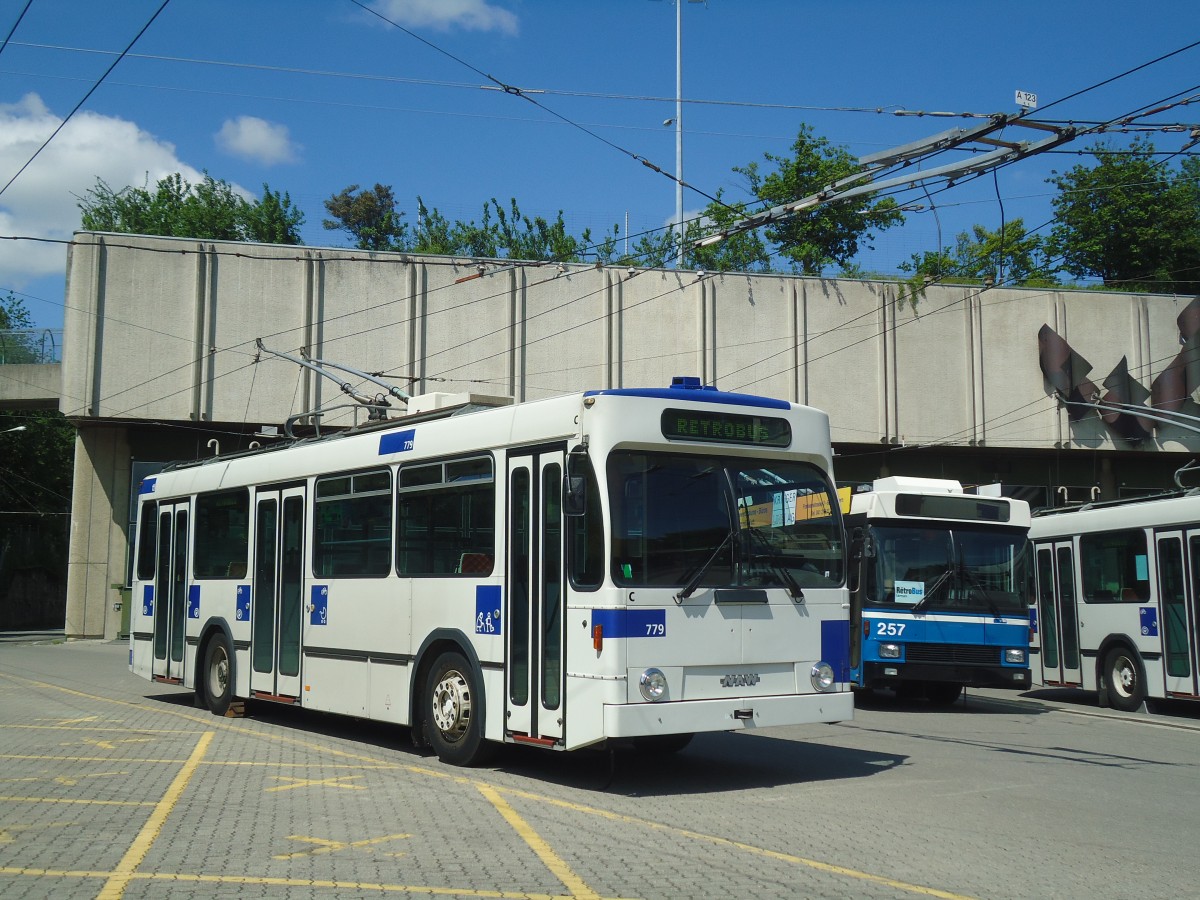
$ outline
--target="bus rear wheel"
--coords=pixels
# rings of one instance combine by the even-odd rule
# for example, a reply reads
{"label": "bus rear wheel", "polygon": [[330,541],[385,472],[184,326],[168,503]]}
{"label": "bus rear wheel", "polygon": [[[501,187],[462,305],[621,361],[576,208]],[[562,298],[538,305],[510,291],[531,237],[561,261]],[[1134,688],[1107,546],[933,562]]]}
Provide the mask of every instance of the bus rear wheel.
{"label": "bus rear wheel", "polygon": [[224,634],[218,633],[208,642],[203,669],[203,692],[207,706],[214,715],[223,716],[228,710],[232,701],[233,678],[232,658],[228,640]]}
{"label": "bus rear wheel", "polygon": [[1140,667],[1133,653],[1123,647],[1117,647],[1109,651],[1105,658],[1105,683],[1108,702],[1111,707],[1123,711],[1131,712],[1139,709],[1146,698]]}
{"label": "bus rear wheel", "polygon": [[446,651],[436,659],[427,679],[426,710],[427,733],[429,742],[439,759],[448,764],[458,766],[471,766],[483,763],[491,750],[483,741],[482,696],[474,670],[462,654],[455,651]]}

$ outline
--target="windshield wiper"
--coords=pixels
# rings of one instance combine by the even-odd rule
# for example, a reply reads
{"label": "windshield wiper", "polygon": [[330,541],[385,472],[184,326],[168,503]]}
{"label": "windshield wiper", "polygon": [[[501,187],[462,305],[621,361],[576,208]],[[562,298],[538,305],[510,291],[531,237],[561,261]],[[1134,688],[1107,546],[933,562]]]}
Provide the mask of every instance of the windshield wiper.
{"label": "windshield wiper", "polygon": [[754,526],[747,524],[745,529],[758,543],[766,548],[766,553],[759,556],[751,556],[751,560],[763,558],[767,560],[768,565],[784,584],[792,599],[797,602],[803,603],[805,599],[804,593],[792,574],[786,566],[779,562],[774,551],[774,547],[768,539]]}
{"label": "windshield wiper", "polygon": [[735,537],[735,532],[730,530],[708,559],[700,566],[684,586],[673,598],[676,604],[680,604],[694,593],[701,581],[723,550]]}
{"label": "windshield wiper", "polygon": [[955,568],[952,564],[934,580],[930,586],[926,588],[922,597],[911,609],[910,612],[917,613],[921,611],[929,602],[938,589],[949,579],[954,575]]}
{"label": "windshield wiper", "polygon": [[1001,617],[1001,612],[999,607],[980,582],[978,576],[973,572],[962,562],[960,557],[959,565],[964,581],[970,593],[979,595],[995,617]]}

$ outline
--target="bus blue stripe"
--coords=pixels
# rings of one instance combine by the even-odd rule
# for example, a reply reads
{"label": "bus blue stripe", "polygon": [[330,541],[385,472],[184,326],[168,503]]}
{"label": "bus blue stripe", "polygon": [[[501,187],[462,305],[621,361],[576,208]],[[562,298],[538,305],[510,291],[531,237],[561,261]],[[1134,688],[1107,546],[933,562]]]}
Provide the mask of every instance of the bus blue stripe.
{"label": "bus blue stripe", "polygon": [[666,637],[666,614],[664,609],[593,609],[591,619],[593,628],[598,625],[603,627],[603,638],[654,637]]}
{"label": "bus blue stripe", "polygon": [[850,649],[849,644],[850,636],[848,620],[821,620],[821,658],[832,666],[838,682],[850,682]]}

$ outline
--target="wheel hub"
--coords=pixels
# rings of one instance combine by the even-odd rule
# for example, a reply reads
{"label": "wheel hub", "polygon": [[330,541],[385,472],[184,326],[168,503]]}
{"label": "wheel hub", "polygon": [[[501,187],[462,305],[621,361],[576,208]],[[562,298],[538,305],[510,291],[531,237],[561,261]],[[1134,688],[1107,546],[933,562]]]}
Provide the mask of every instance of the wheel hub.
{"label": "wheel hub", "polygon": [[452,670],[446,673],[435,687],[432,696],[432,718],[435,725],[448,741],[458,740],[466,731],[470,721],[472,704],[468,683],[460,672]]}

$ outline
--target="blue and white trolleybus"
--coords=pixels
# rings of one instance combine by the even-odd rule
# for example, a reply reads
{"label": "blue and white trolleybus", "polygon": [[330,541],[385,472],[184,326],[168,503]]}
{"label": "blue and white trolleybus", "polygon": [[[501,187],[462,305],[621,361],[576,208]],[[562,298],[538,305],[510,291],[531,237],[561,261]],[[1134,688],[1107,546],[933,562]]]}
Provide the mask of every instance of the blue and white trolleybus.
{"label": "blue and white trolleybus", "polygon": [[1026,689],[1030,685],[1029,620],[1027,601],[1029,506],[1024,500],[966,494],[958,481],[894,476],[876,480],[868,490],[852,494],[846,523],[851,539],[851,656],[854,685],[866,689],[890,686],[902,697],[925,697],[934,704],[949,705],[959,697],[965,685]]}
{"label": "blue and white trolleybus", "polygon": [[505,741],[563,750],[627,741],[663,751],[679,749],[697,732],[830,722],[852,718],[844,534],[832,473],[828,418],[818,410],[775,399],[721,392],[686,378],[666,388],[602,390],[488,409],[464,394],[412,397],[406,415],[283,447],[177,465],[141,484],[130,664],[141,677],[189,686],[215,714],[249,699],[407,725],[447,763],[472,765]]}

